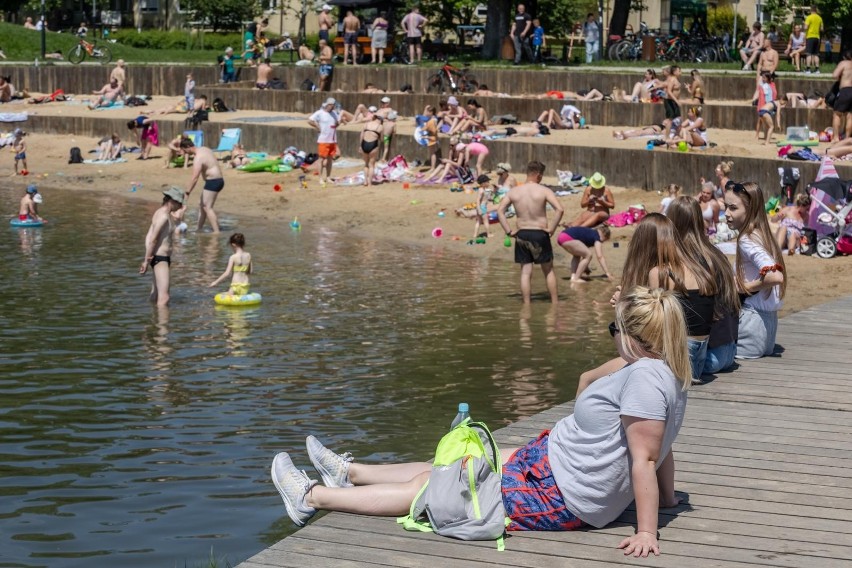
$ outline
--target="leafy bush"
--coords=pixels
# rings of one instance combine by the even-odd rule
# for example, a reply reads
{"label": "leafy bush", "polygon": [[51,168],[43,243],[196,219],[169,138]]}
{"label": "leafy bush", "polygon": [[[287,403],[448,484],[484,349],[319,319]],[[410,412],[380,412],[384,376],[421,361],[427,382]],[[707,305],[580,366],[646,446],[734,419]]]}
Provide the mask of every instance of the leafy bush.
{"label": "leafy bush", "polygon": [[[730,5],[720,5],[714,10],[708,10],[707,15],[707,23],[708,31],[714,35],[721,36],[726,32],[733,35],[734,10]],[[749,25],[746,19],[741,13],[737,13],[737,31],[738,35],[749,31]],[[735,46],[738,40],[734,38],[732,42]]]}

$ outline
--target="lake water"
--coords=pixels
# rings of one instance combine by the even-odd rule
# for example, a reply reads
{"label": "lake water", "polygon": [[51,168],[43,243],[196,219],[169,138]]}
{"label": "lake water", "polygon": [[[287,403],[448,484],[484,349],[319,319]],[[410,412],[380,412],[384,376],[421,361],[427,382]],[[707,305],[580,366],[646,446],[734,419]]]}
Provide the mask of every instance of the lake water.
{"label": "lake water", "polygon": [[[290,449],[297,464],[308,465],[303,439],[311,432],[339,451],[350,450],[361,461],[426,459],[452,420],[458,401],[470,402],[472,415],[496,428],[574,397],[577,374],[614,354],[605,326],[612,317],[607,286],[596,284],[561,294],[568,300],[554,311],[541,293],[528,313],[521,309],[516,268],[510,261],[476,259],[440,249],[365,240],[303,222],[304,231],[224,216],[245,234],[256,265],[252,288],[264,295],[258,308],[218,308],[207,285],[223,271],[230,253],[226,235],[189,235],[181,239],[173,256],[172,307],[159,311],[146,302],[151,278],[137,276],[145,232],[156,205],[129,201],[124,195],[106,196],[46,190],[42,210],[51,223],[42,229],[11,229],[6,220],[17,208],[20,192],[0,188],[0,208],[9,214],[0,222],[0,257],[3,294],[0,298],[0,477],[0,566],[194,566],[211,554],[234,565],[294,531],[267,473],[274,453]],[[533,290],[543,293],[543,280],[536,272]]]}

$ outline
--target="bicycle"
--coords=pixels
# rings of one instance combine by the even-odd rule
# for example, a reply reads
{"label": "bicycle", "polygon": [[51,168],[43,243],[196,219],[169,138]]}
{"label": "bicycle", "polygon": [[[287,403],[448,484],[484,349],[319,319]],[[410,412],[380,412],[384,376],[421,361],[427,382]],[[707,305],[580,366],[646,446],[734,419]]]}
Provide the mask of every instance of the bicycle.
{"label": "bicycle", "polygon": [[79,64],[88,56],[99,61],[103,65],[108,64],[112,58],[111,50],[106,46],[102,45],[98,45],[97,41],[92,42],[88,42],[84,39],[80,38],[79,43],[68,52],[68,60],[73,64]]}
{"label": "bicycle", "polygon": [[440,70],[428,78],[426,85],[426,92],[432,94],[442,94],[449,91],[450,94],[473,93],[479,88],[479,84],[474,75],[470,73],[466,64],[462,70],[448,63],[442,66]]}

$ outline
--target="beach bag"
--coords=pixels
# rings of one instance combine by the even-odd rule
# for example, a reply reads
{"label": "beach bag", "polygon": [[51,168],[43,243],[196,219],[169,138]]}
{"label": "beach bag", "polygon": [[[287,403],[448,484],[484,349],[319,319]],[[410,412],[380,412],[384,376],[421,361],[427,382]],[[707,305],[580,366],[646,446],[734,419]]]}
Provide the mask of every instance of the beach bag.
{"label": "beach bag", "polygon": [[129,96],[125,101],[125,106],[131,107],[142,106],[147,106],[147,102],[142,98],[138,96]]}
{"label": "beach bag", "polygon": [[209,112],[204,109],[198,109],[185,119],[185,128],[189,130],[195,130],[199,128],[201,122],[209,120]]}
{"label": "beach bag", "polygon": [[506,521],[501,489],[502,464],[499,450],[488,428],[483,423],[473,422],[468,418],[447,433],[438,444],[429,479],[416,496],[410,507],[409,515],[396,520],[407,530],[429,532],[462,540],[496,540],[498,550],[503,550]]}
{"label": "beach bag", "polygon": [[70,150],[69,160],[68,163],[71,164],[79,164],[83,163],[83,158],[80,147],[72,147]]}
{"label": "beach bag", "polygon": [[474,177],[472,172],[470,168],[466,167],[460,167],[458,170],[458,175],[459,181],[463,184],[468,184],[474,182]]}
{"label": "beach bag", "polygon": [[285,82],[279,78],[273,78],[268,84],[268,88],[274,90],[286,90],[287,86]]}
{"label": "beach bag", "polygon": [[305,91],[315,91],[316,89],[315,85],[312,80],[311,80],[307,78],[301,83],[300,90]]}

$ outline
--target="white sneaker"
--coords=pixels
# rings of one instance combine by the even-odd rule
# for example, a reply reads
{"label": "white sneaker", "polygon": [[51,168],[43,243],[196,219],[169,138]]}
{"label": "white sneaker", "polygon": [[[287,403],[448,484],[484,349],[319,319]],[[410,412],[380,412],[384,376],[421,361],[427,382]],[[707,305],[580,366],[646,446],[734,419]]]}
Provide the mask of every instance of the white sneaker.
{"label": "white sneaker", "polygon": [[750,66],[746,64],[746,65],[743,66],[742,70],[746,71],[750,70]]}
{"label": "white sneaker", "polygon": [[305,472],[297,469],[286,451],[276,455],[272,463],[271,472],[272,479],[284,502],[288,514],[297,526],[304,526],[311,517],[316,513],[316,509],[306,505],[306,495],[317,482],[309,479]]}
{"label": "white sneaker", "polygon": [[351,487],[354,485],[350,482],[348,472],[350,464],[354,459],[350,453],[345,453],[341,455],[335,453],[322,445],[317,438],[309,435],[306,439],[306,445],[309,458],[312,463],[321,476],[326,487]]}

